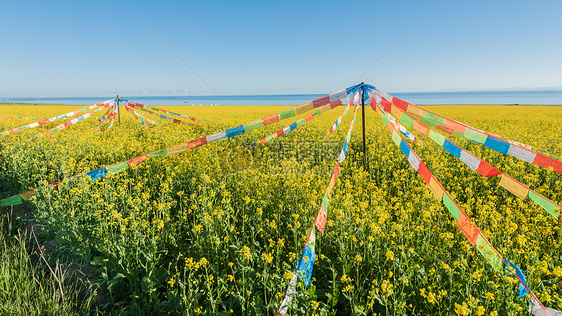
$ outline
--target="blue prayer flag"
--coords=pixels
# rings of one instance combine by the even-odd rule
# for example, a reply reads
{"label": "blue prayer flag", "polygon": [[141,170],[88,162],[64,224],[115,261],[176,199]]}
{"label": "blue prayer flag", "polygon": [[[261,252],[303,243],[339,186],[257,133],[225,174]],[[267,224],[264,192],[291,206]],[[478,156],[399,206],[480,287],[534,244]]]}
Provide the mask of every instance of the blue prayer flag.
{"label": "blue prayer flag", "polygon": [[449,140],[445,139],[443,146],[443,149],[453,155],[458,158],[460,158],[461,152],[461,148],[450,142]]}
{"label": "blue prayer flag", "polygon": [[301,257],[296,268],[296,272],[299,277],[303,279],[306,286],[309,286],[311,280],[314,262],[315,262],[315,254],[313,249],[307,244]]}
{"label": "blue prayer flag", "polygon": [[[512,263],[507,259],[504,258],[508,265],[515,270],[515,274],[523,283],[523,284],[520,283],[517,291],[518,297],[521,297],[530,293],[529,292],[525,287],[527,285],[525,277],[523,273],[516,265]],[[514,276],[514,274],[509,270],[507,265],[504,266],[504,271],[507,275],[512,276]]]}
{"label": "blue prayer flag", "polygon": [[105,177],[107,174],[107,170],[104,166],[104,168],[102,168],[90,171],[91,172],[86,173],[86,175],[90,176],[91,180],[97,180],[97,179]]}
{"label": "blue prayer flag", "polygon": [[242,125],[236,127],[228,129],[224,132],[226,132],[226,137],[228,138],[244,134],[245,133],[244,126]]}

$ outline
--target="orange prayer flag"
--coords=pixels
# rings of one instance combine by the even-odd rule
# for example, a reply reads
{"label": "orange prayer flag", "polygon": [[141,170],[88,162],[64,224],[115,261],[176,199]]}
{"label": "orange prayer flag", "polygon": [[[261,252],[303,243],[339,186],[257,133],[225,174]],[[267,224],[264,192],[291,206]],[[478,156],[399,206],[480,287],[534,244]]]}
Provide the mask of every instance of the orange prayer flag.
{"label": "orange prayer flag", "polygon": [[527,196],[529,191],[528,187],[527,187],[510,177],[505,174],[502,174],[501,179],[499,183],[499,185],[503,187],[518,197],[524,200]]}
{"label": "orange prayer flag", "polygon": [[145,154],[140,156],[127,160],[127,163],[131,166],[133,166],[147,159],[148,158],[148,154]]}
{"label": "orange prayer flag", "polygon": [[435,178],[434,176],[431,176],[428,186],[432,192],[435,196],[435,197],[438,201],[442,201],[443,195],[445,191],[443,187],[440,184]]}

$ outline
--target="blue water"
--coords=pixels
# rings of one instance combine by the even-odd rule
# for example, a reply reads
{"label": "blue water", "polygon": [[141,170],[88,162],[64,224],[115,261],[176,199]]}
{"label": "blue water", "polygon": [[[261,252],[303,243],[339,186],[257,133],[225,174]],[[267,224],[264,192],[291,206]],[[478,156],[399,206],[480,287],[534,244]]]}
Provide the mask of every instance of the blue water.
{"label": "blue water", "polygon": [[414,104],[509,104],[532,105],[562,105],[562,90],[546,90],[544,91],[478,91],[456,92],[431,92],[409,93],[400,93],[392,94],[399,98]]}
{"label": "blue water", "polygon": [[[126,96],[120,95],[121,98],[147,105],[224,105],[262,105],[298,105],[325,96],[318,94],[301,94],[299,95],[251,95],[229,96],[221,96],[221,98],[214,96]],[[115,96],[108,96],[106,97],[84,97],[62,98],[13,98],[8,100],[0,98],[0,102],[39,103],[76,105],[86,105],[93,104],[115,98]]]}
{"label": "blue water", "polygon": [[[391,94],[410,103],[423,105],[432,104],[497,104],[562,105],[562,90],[549,90],[547,91],[480,91],[458,92],[419,92]],[[325,96],[321,94],[299,94],[297,95],[256,95],[222,96],[222,99],[216,96],[120,96],[123,98],[140,103],[150,105],[225,105],[225,103],[229,105],[298,105]],[[21,103],[44,104],[88,105],[115,98],[113,95],[104,97],[84,97],[62,98],[0,98],[0,102],[14,102]]]}

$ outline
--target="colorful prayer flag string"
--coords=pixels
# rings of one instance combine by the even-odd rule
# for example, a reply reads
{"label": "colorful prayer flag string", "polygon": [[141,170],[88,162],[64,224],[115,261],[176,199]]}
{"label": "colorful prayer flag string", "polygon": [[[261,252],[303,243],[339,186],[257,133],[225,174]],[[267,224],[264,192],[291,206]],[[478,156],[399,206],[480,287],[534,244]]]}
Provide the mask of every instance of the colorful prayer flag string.
{"label": "colorful prayer flag string", "polygon": [[340,154],[337,159],[333,174],[326,190],[317,216],[311,229],[310,229],[303,253],[297,265],[287,289],[286,294],[280,306],[278,316],[283,316],[286,314],[296,292],[296,288],[297,276],[303,279],[306,286],[309,286],[312,275],[313,267],[315,259],[315,243],[316,239],[314,230],[317,229],[324,235],[324,229],[327,219],[327,214],[330,195],[332,189],[336,182],[339,172],[339,166],[345,158],[354,124],[356,119],[359,103],[356,103],[353,119],[351,123],[343,146]]}
{"label": "colorful prayer flag string", "polygon": [[185,124],[186,122],[163,115],[155,112],[160,112],[166,114],[180,117],[188,119],[192,122],[199,122],[203,121],[202,119],[178,113],[173,112],[158,108],[149,106],[135,102],[124,100],[129,106],[134,107],[147,112],[151,114],[167,120],[178,124],[183,123]]}
{"label": "colorful prayer flag string", "polygon": [[375,101],[383,107],[390,105],[396,106],[404,111],[417,118],[417,120],[429,126],[431,126],[448,134],[473,141],[503,154],[512,156],[524,161],[546,168],[552,167],[556,173],[562,173],[562,161],[546,155],[541,154],[523,146],[519,143],[475,128],[460,122],[455,121],[424,109],[387,94],[377,89],[375,95]]}
{"label": "colorful prayer flag string", "polygon": [[[100,107],[83,115],[67,121],[57,126],[42,133],[42,134],[49,135],[54,132],[57,131],[64,129],[68,127],[76,124],[79,122],[92,116],[93,114],[103,110],[104,109],[113,106],[113,104],[110,100],[110,102],[104,104],[103,107]],[[41,135],[40,133],[38,136]]]}
{"label": "colorful prayer flag string", "polygon": [[[292,131],[313,120],[317,116],[321,115],[337,107],[339,105],[336,103],[330,103],[313,112],[291,124],[288,126],[282,128],[268,136],[259,140],[263,144],[264,144],[276,138],[286,135]],[[350,101],[345,111],[350,107],[352,101]]]}
{"label": "colorful prayer flag string", "polygon": [[0,133],[1,136],[5,136],[16,133],[28,128],[33,128],[53,122],[53,121],[65,118],[69,118],[79,114],[93,109],[99,106],[103,106],[105,107],[114,100],[110,100],[99,103],[77,110],[56,116],[48,118],[35,122],[14,128],[4,131]]}
{"label": "colorful prayer flag string", "polygon": [[126,110],[133,114],[136,120],[144,126],[147,127],[152,128],[154,128],[148,124],[156,125],[160,125],[161,124],[157,122],[147,118],[135,111],[125,103],[124,106]]}
{"label": "colorful prayer flag string", "polygon": [[98,122],[103,122],[107,117],[113,113],[114,113],[115,109],[115,106],[114,106],[110,108],[106,111],[102,117],[98,119]]}
{"label": "colorful prayer flag string", "polygon": [[[398,118],[402,123],[427,136],[446,151],[457,158],[467,166],[481,175],[487,177],[499,175],[501,178],[499,185],[518,197],[524,200],[527,196],[532,200],[538,204],[551,215],[559,219],[562,208],[557,204],[506,174],[500,171],[485,161],[468,151],[462,148],[447,138],[436,132],[433,128],[422,123],[419,119],[409,115],[400,108],[389,104],[385,106],[379,103],[385,111]],[[400,130],[404,135],[403,127],[400,125]]]}
{"label": "colorful prayer flag string", "polygon": [[[94,127],[94,132],[99,132],[102,126],[107,123],[110,122],[109,126],[103,131],[105,132],[112,128],[113,126],[114,119],[116,115],[117,108],[118,107],[114,106],[112,108],[108,109],[108,111],[98,120],[102,123],[95,128]],[[106,115],[110,112],[112,112],[108,115]]]}
{"label": "colorful prayer flag string", "polygon": [[[171,156],[206,145],[211,142],[218,141],[237,136],[263,126],[276,123],[282,120],[302,114],[317,108],[328,105],[334,107],[341,104],[343,100],[347,100],[349,93],[354,93],[358,88],[352,87],[298,106],[263,118],[253,122],[199,138],[186,143],[179,144],[150,153],[141,155],[127,160],[126,163],[131,166],[140,163],[148,158],[164,156]],[[37,189],[36,188],[23,193],[0,200],[0,205],[7,206],[22,204],[22,200],[28,200],[34,195]],[[70,179],[78,178],[88,174],[93,181],[104,177],[108,174],[100,168],[84,174],[78,174]],[[56,187],[58,181],[47,186]],[[113,105],[108,103],[103,107],[108,107]],[[67,127],[63,124],[63,128]],[[53,130],[58,130],[58,127]]]}
{"label": "colorful prayer flag string", "polygon": [[[410,147],[398,131],[395,124],[389,124],[391,115],[384,110],[383,106],[376,106],[375,109],[391,133],[393,141],[396,145],[408,158],[410,164],[424,180],[437,199],[442,202],[449,211],[455,220],[457,226],[465,236],[470,243],[477,248],[477,249],[496,271],[501,271],[504,264],[508,265],[498,252],[492,246],[479,229],[453,200],[419,157]],[[538,299],[534,293],[530,291],[525,282],[515,274],[515,276],[519,281],[530,293],[533,299],[547,312],[548,312],[544,306]]]}
{"label": "colorful prayer flag string", "polygon": [[334,133],[341,122],[345,116],[348,112],[351,106],[354,102],[358,104],[358,100],[356,100],[356,96],[358,96],[358,92],[355,92],[354,96],[348,103],[348,104],[344,110],[340,115],[338,118],[331,127],[329,131],[325,134],[325,139],[328,139],[330,135]]}

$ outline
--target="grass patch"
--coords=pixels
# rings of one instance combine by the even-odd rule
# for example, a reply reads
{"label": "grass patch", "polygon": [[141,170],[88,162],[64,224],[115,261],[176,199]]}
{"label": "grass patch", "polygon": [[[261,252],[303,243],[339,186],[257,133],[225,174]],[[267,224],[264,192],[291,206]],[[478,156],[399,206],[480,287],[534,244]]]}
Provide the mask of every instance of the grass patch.
{"label": "grass patch", "polygon": [[37,254],[37,248],[34,238],[23,233],[17,220],[12,220],[9,213],[0,214],[0,275],[0,314],[27,315],[61,315],[90,314],[94,295],[88,290],[83,290],[77,277],[71,275],[69,269],[65,269],[63,264],[58,263],[50,270]]}

